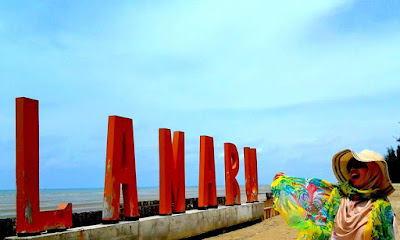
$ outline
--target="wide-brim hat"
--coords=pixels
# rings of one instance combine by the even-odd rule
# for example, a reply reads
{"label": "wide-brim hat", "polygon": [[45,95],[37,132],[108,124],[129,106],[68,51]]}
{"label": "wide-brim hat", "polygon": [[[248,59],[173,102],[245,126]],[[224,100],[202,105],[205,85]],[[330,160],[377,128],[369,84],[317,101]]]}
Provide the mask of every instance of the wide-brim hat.
{"label": "wide-brim hat", "polygon": [[384,157],[378,153],[370,150],[364,150],[359,153],[356,153],[350,149],[346,149],[335,154],[332,159],[332,165],[333,171],[337,179],[340,183],[348,181],[350,177],[349,171],[347,169],[347,165],[349,161],[353,158],[361,162],[375,162],[379,167],[383,176],[383,181],[380,187],[379,187],[383,194],[387,196],[394,192],[394,188],[389,177],[388,166],[386,162]]}

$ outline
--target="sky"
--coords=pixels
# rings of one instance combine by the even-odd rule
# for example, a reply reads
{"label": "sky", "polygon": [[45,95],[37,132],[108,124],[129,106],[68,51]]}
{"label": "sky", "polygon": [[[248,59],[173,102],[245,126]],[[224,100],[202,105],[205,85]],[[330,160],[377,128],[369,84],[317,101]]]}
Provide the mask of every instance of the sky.
{"label": "sky", "polygon": [[395,138],[400,136],[400,1],[382,1],[364,0],[247,1],[70,1],[0,1],[0,189],[15,189],[15,97],[27,97],[39,100],[40,141],[40,188],[102,188],[104,184],[108,115],[116,115],[133,118],[137,181],[138,187],[156,187],[159,181],[158,129],[163,128],[185,132],[185,168],[186,186],[197,186],[199,177],[199,142],[201,134],[214,137],[216,179],[217,185],[224,185],[224,162],[223,143],[230,142],[237,146],[240,157],[240,168],[237,179],[240,185],[244,185],[244,170],[243,147],[257,148],[258,180],[259,185],[270,184],[276,172],[283,171],[289,176],[322,178],[336,183],[331,167],[331,158],[335,153],[347,148],[359,151],[369,149],[385,154],[387,147],[396,146]]}

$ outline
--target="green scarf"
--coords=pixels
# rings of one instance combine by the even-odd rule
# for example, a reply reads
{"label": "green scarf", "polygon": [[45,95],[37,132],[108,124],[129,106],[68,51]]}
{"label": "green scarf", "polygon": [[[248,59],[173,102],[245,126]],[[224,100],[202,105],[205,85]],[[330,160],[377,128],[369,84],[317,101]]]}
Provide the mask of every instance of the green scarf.
{"label": "green scarf", "polygon": [[380,188],[363,190],[364,189],[358,189],[354,187],[347,181],[347,182],[342,183],[335,185],[339,190],[340,195],[343,197],[347,197],[351,200],[357,200],[362,201],[366,200],[373,199],[375,200],[380,198],[384,198],[384,196],[380,190],[378,189]]}

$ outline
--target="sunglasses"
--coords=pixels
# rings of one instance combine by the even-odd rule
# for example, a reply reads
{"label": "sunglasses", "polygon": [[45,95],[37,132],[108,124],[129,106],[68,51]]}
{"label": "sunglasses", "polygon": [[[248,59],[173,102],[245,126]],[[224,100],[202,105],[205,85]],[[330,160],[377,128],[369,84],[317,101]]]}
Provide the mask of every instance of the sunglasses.
{"label": "sunglasses", "polygon": [[361,162],[354,159],[353,159],[348,163],[347,168],[347,169],[349,173],[351,169],[354,168],[354,169],[367,168],[367,164],[365,162]]}

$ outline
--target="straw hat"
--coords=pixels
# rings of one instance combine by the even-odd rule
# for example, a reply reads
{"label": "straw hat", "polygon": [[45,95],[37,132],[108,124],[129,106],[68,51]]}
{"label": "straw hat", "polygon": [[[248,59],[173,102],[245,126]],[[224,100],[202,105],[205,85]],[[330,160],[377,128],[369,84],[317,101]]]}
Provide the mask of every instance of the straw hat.
{"label": "straw hat", "polygon": [[364,150],[359,153],[356,153],[349,149],[346,149],[335,154],[332,159],[332,165],[333,171],[335,175],[339,182],[345,182],[350,179],[350,175],[347,169],[347,165],[349,161],[353,158],[359,161],[364,162],[375,162],[379,167],[383,176],[383,182],[380,187],[380,189],[385,196],[390,195],[395,190],[393,186],[389,177],[388,167],[386,162],[383,156],[373,151],[369,150]]}

